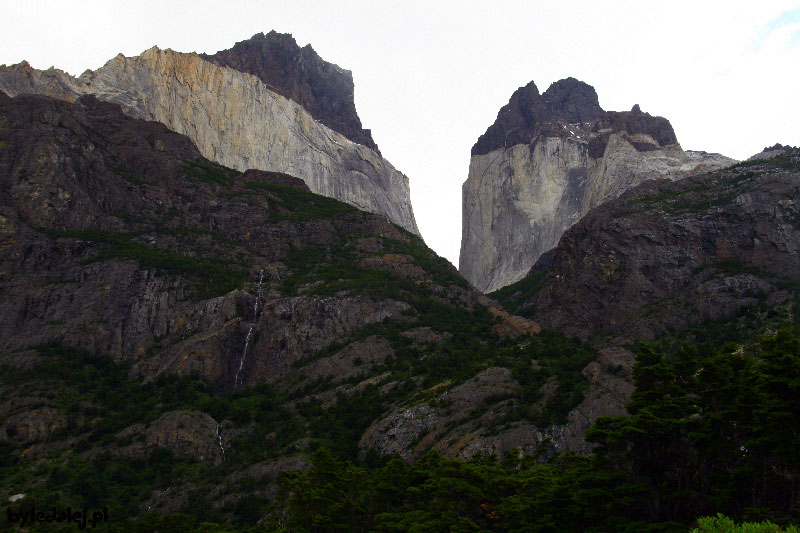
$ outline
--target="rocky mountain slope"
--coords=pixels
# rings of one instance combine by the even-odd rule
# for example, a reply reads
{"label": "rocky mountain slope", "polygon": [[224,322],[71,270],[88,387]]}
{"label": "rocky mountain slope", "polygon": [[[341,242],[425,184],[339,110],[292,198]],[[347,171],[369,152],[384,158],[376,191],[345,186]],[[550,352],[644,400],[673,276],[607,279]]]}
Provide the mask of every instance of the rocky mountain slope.
{"label": "rocky mountain slope", "polygon": [[[795,205],[798,155],[792,151],[684,181],[647,183],[591,213],[561,239],[574,245],[551,254],[552,267],[536,266],[528,292],[503,299],[515,315],[480,293],[414,235],[383,217],[310,192],[304,181],[283,173],[231,169],[205,159],[191,140],[158,122],[131,118],[118,105],[85,95],[72,102],[38,95],[0,96],[0,476],[0,497],[24,507],[106,508],[119,527],[135,522],[140,531],[177,529],[167,523],[223,522],[237,531],[292,515],[315,522],[317,503],[297,506],[290,502],[311,493],[299,480],[309,475],[346,500],[363,489],[364,469],[336,473],[344,458],[391,475],[411,470],[388,457],[405,458],[419,472],[438,462],[447,481],[421,484],[448,492],[424,500],[463,502],[450,489],[472,493],[471,513],[490,526],[501,513],[515,523],[513,510],[453,477],[463,463],[442,462],[430,451],[515,472],[523,479],[497,478],[510,498],[540,506],[541,479],[561,510],[564,494],[583,494],[590,516],[599,498],[644,510],[647,504],[629,505],[628,472],[594,470],[595,458],[556,455],[561,451],[590,452],[584,435],[598,417],[625,414],[639,353],[625,345],[625,297],[645,329],[629,330],[644,337],[683,326],[674,317],[704,320],[749,306],[768,328],[794,322],[797,310]],[[656,413],[674,413],[673,378],[684,384],[698,373],[678,358],[675,373],[647,350],[644,368],[664,372],[667,409],[657,406]],[[590,344],[543,327],[531,317],[575,335],[610,335]],[[702,443],[717,442],[719,417],[709,417]],[[768,463],[769,481],[783,483],[784,459]],[[605,451],[634,450],[648,456],[650,448],[609,443]],[[640,391],[639,409],[650,407],[654,391]],[[766,447],[783,442],[791,458],[791,439],[778,434]],[[565,485],[553,478],[556,472],[580,474]],[[700,423],[691,407],[677,424]],[[377,483],[375,494],[382,514],[385,485]],[[738,366],[741,345],[724,351]],[[644,410],[636,420],[653,424],[653,412]],[[539,516],[538,510],[516,507],[520,516]],[[725,374],[707,384],[716,395]],[[759,398],[775,388],[761,380]],[[307,474],[279,477],[284,472],[306,468]],[[408,528],[420,522],[410,506]],[[671,289],[674,300],[653,299]],[[675,432],[675,420],[656,427]],[[710,477],[731,471],[725,462]],[[699,397],[691,388],[680,403]],[[332,489],[331,476],[348,490]],[[797,493],[780,484],[780,495]],[[740,458],[739,445],[725,448]],[[777,366],[768,376],[787,375]]]}
{"label": "rocky mountain slope", "polygon": [[[582,434],[598,415],[623,413],[633,355],[622,348],[601,353],[504,310],[475,290],[416,236],[376,215],[310,192],[303,181],[288,175],[255,170],[237,171],[206,160],[190,140],[159,123],[130,118],[117,105],[84,95],[72,103],[38,95],[0,96],[0,385],[0,450],[6,479],[0,498],[25,493],[31,502],[52,502],[54,493],[75,506],[111,500],[118,517],[179,510],[217,519],[244,516],[249,501],[262,505],[280,472],[304,465],[301,453],[325,444],[340,457],[363,458],[394,454],[413,461],[432,448],[464,459],[480,452],[503,454],[515,448],[547,455],[556,450],[588,450]],[[87,484],[103,488],[95,495],[80,492]],[[84,471],[79,482],[66,472]]]}
{"label": "rocky mountain slope", "polygon": [[520,280],[541,255],[555,246],[563,232],[594,207],[616,197],[624,191],[648,179],[659,178],[679,179],[695,173],[730,165],[736,161],[719,155],[682,150],[668,121],[641,111],[638,105],[628,112],[604,112],[592,87],[571,77],[554,83],[541,95],[533,82],[516,91],[495,121],[473,146],[468,179],[463,184],[462,237],[459,270],[477,289],[488,292]]}
{"label": "rocky mountain slope", "polygon": [[42,94],[71,101],[86,94],[121,105],[129,116],[162,122],[173,131],[187,135],[207,159],[241,171],[252,168],[285,173],[302,178],[312,191],[385,216],[413,233],[418,233],[410,201],[408,178],[380,156],[368,130],[362,128],[354,107],[352,74],[325,62],[309,47],[299,48],[290,36],[272,33],[257,35],[213,56],[180,53],[154,47],[135,57],[117,56],[97,71],[87,71],[77,79],[57,69],[37,71],[25,63],[0,68],[0,90],[11,96],[22,94]]}
{"label": "rocky mountain slope", "polygon": [[[292,264],[306,268],[296,249],[341,245],[341,234],[392,238],[407,242],[410,238],[380,216],[371,216],[348,205],[312,195],[301,180],[285,175],[252,170],[242,173],[206,161],[188,138],[170,131],[160,124],[127,118],[116,105],[85,96],[73,104],[36,96],[3,98],[2,122],[3,256],[2,350],[15,351],[56,341],[106,354],[118,360],[134,360],[145,377],[168,371],[196,373],[224,388],[277,378],[292,361],[277,354],[319,349],[337,336],[401,313],[407,306],[391,300],[372,302],[361,297],[330,298],[302,296],[279,299],[275,283],[280,279],[285,287],[292,279]],[[253,341],[246,367],[228,358],[233,345],[238,350],[257,311],[258,318],[271,322],[258,342]],[[370,241],[366,249],[380,252],[382,244]],[[278,362],[265,370],[267,354]],[[317,220],[335,215],[335,220]]]}
{"label": "rocky mountain slope", "polygon": [[674,182],[667,180],[650,181],[628,191],[615,200],[596,208],[564,234],[552,255],[541,260],[526,279],[503,290],[502,301],[545,325],[580,337],[605,336],[619,342],[648,339],[712,321],[722,322],[746,315],[774,320],[771,329],[792,324],[800,272],[800,212],[796,203],[800,186],[800,153],[795,149],[774,150],[770,158],[758,157],[732,167]]}

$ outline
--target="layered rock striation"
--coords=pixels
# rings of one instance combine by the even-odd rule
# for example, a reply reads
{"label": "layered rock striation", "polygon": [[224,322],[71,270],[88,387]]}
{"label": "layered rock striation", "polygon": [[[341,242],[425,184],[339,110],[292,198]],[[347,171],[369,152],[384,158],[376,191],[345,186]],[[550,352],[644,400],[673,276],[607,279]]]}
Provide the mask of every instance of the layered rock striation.
{"label": "layered rock striation", "polygon": [[555,83],[541,95],[533,82],[517,90],[498,114],[497,120],[473,146],[468,179],[462,187],[462,239],[459,270],[479,291],[493,291],[521,279],[541,255],[555,246],[563,232],[594,207],[616,197],[625,190],[646,180],[656,178],[680,179],[692,174],[729,165],[736,161],[720,155],[686,151],[681,148],[668,120],[641,111],[637,104],[629,112],[604,112],[592,87],[572,77]]}
{"label": "layered rock striation", "polygon": [[352,99],[352,76],[335,66],[324,62],[308,47],[299,50],[291,37],[269,34],[238,45],[232,49],[205,58],[193,53],[180,53],[154,47],[135,57],[118,56],[96,71],[87,71],[77,79],[57,69],[39,71],[24,63],[0,68],[0,90],[11,96],[22,94],[42,94],[70,101],[86,94],[121,105],[126,113],[135,118],[159,121],[175,132],[187,135],[206,158],[241,171],[252,168],[289,174],[302,178],[313,192],[338,199],[365,210],[383,215],[413,233],[418,233],[411,205],[408,179],[380,155],[368,131],[361,128]]}

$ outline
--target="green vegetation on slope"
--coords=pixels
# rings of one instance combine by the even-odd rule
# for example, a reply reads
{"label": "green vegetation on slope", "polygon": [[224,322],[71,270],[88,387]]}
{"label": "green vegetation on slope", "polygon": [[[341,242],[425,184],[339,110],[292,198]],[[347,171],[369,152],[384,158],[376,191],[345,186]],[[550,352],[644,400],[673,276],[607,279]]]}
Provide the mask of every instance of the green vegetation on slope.
{"label": "green vegetation on slope", "polygon": [[505,309],[512,313],[530,317],[535,313],[535,307],[528,305],[524,305],[531,301],[534,296],[546,283],[549,269],[543,269],[536,273],[525,277],[521,280],[493,292],[488,295],[502,304]]}
{"label": "green vegetation on slope", "polygon": [[[275,505],[275,525],[290,531],[337,530],[360,531],[686,531],[700,516],[722,513],[744,520],[772,520],[781,525],[800,520],[796,500],[800,475],[800,439],[795,428],[800,427],[800,342],[785,330],[773,338],[764,338],[759,357],[742,356],[729,348],[699,355],[690,345],[673,354],[661,354],[642,344],[635,370],[636,391],[628,408],[633,416],[600,419],[589,435],[600,446],[594,458],[559,454],[543,465],[533,455],[521,458],[509,453],[500,464],[496,457],[476,456],[469,462],[446,459],[432,452],[411,466],[394,459],[372,470],[338,460],[323,450],[313,456],[310,470],[285,475]],[[727,527],[727,518],[700,519],[701,532],[717,526]]]}
{"label": "green vegetation on slope", "polygon": [[[0,473],[14,493],[27,493],[27,503],[80,507],[107,506],[118,520],[143,516],[142,502],[173,485],[189,491],[191,503],[181,509],[199,521],[246,523],[266,509],[268,499],[248,497],[257,493],[244,479],[232,485],[227,476],[259,462],[274,460],[296,453],[298,441],[308,440],[299,450],[312,450],[322,445],[344,460],[357,460],[357,441],[371,422],[393,405],[419,397],[419,392],[443,383],[458,383],[495,364],[514,365],[525,386],[517,398],[521,415],[552,423],[563,421],[569,408],[561,398],[540,411],[525,411],[523,407],[538,399],[534,391],[552,377],[574,385],[589,353],[558,334],[548,332],[521,345],[499,340],[488,332],[493,322],[484,309],[477,314],[431,301],[416,320],[438,326],[450,325],[462,330],[444,343],[421,347],[399,334],[418,322],[388,321],[359,332],[358,336],[380,334],[397,346],[395,356],[369,373],[388,373],[402,384],[382,393],[373,385],[356,393],[338,394],[330,406],[308,396],[333,386],[324,380],[290,392],[267,385],[221,394],[208,384],[186,376],[165,375],[145,384],[129,377],[130,367],[70,347],[48,346],[39,349],[42,361],[30,369],[2,368],[2,383],[13,383],[15,396],[35,398],[66,416],[66,425],[35,446],[53,450],[45,456],[26,459],[24,449],[7,443],[3,446]],[[144,457],[121,456],[117,451],[135,442],[138,436],[118,437],[121,430],[136,424],[150,425],[163,414],[174,411],[203,412],[224,423],[226,457],[223,470],[208,462],[174,456],[169,451],[156,448],[147,452],[152,468],[142,468]],[[249,512],[235,506],[215,510],[210,497],[220,485],[227,493],[245,495],[250,503]],[[534,358],[543,366],[535,374],[524,374]],[[88,479],[100,492],[82,488]],[[576,350],[576,359],[570,364],[570,354]],[[46,400],[40,397],[42,389],[47,391]],[[374,452],[366,457],[375,462]],[[65,438],[73,444],[65,448]]]}
{"label": "green vegetation on slope", "polygon": [[769,521],[759,522],[746,522],[738,524],[729,518],[721,514],[714,517],[703,517],[698,520],[698,527],[691,530],[691,533],[796,533],[800,533],[800,528],[793,525],[788,525],[785,529]]}
{"label": "green vegetation on slope", "polygon": [[[634,373],[636,389],[628,408],[632,416],[600,419],[588,437],[600,445],[594,458],[558,454],[542,464],[542,457],[507,454],[503,461],[479,455],[467,462],[444,458],[432,452],[412,464],[368,454],[366,463],[354,463],[354,442],[387,400],[372,387],[359,396],[340,396],[332,408],[306,403],[294,410],[285,408],[289,398],[267,385],[217,396],[206,384],[186,377],[167,376],[146,384],[127,379],[128,369],[78,350],[55,347],[42,348],[43,361],[29,370],[3,368],[3,382],[17,384],[16,394],[24,397],[27,386],[39,390],[45,382],[56,407],[71,416],[66,428],[43,444],[68,436],[75,439],[74,449],[60,448],[36,460],[24,459],[6,446],[0,472],[10,491],[28,493],[27,503],[93,508],[106,505],[117,521],[168,519],[147,517],[141,503],[174,484],[190,496],[181,511],[188,516],[169,518],[199,527],[200,521],[250,525],[268,512],[273,527],[291,530],[418,531],[457,529],[503,531],[685,531],[700,516],[723,513],[738,520],[770,520],[783,525],[800,520],[797,510],[800,438],[795,432],[800,423],[800,341],[787,330],[763,339],[757,355],[742,355],[733,346],[701,352],[688,344],[671,353],[662,353],[647,345],[639,345]],[[227,452],[224,470],[204,461],[175,457],[168,450],[152,449],[148,460],[118,455],[118,431],[134,423],[148,423],[170,410],[197,410],[238,425],[259,428],[225,440]],[[232,485],[226,474],[262,460],[304,435],[311,435],[324,449],[312,454],[310,469],[283,476],[275,499],[259,497],[247,477]],[[238,495],[229,505],[216,510],[208,499],[217,486]],[[545,334],[538,349],[559,342],[556,334]]]}
{"label": "green vegetation on slope", "polygon": [[53,238],[73,238],[102,244],[101,252],[90,260],[94,262],[117,258],[133,259],[143,268],[151,269],[169,275],[186,277],[196,292],[196,297],[200,299],[212,298],[226,293],[242,286],[247,274],[242,270],[217,260],[204,260],[180,254],[170,250],[148,246],[134,240],[135,235],[94,229],[72,231],[53,231],[47,233]]}
{"label": "green vegetation on slope", "polygon": [[270,198],[277,204],[277,208],[271,213],[270,220],[274,222],[282,220],[290,220],[297,221],[328,218],[350,212],[356,212],[356,208],[344,202],[288,186],[262,182],[247,181],[244,186],[254,191],[268,193]]}
{"label": "green vegetation on slope", "polygon": [[182,174],[184,178],[191,180],[196,180],[208,184],[214,184],[226,186],[232,185],[234,179],[242,173],[203,158],[199,158],[195,160],[182,160]]}

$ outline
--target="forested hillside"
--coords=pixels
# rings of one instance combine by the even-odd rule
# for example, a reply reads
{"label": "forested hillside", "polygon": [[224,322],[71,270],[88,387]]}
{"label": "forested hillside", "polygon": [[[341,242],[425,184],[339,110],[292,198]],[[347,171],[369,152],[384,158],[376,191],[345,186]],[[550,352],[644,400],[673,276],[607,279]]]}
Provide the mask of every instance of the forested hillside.
{"label": "forested hillside", "polygon": [[[117,106],[85,96],[73,104],[38,96],[0,97],[0,498],[9,502],[7,528],[16,530],[28,510],[99,512],[110,531],[483,531],[687,531],[702,516],[724,513],[738,521],[797,522],[800,349],[795,321],[798,304],[792,195],[797,183],[796,154],[704,177],[737,193],[715,197],[712,189],[677,191],[660,211],[671,215],[685,192],[703,209],[703,220],[719,215],[732,227],[740,211],[708,204],[708,198],[751,206],[741,218],[786,246],[759,250],[738,263],[701,259],[680,266],[729,299],[725,311],[652,332],[647,344],[610,335],[602,328],[573,337],[512,312],[540,317],[538,294],[557,294],[559,265],[570,265],[576,247],[555,252],[554,268],[542,268],[519,292],[495,294],[508,308],[475,290],[417,237],[379,216],[309,192],[301,180],[281,173],[233,170],[203,159],[191,141],[159,124],[128,118]],[[613,294],[616,270],[604,278],[602,267],[590,294]],[[73,530],[75,524],[44,523],[31,530]],[[565,298],[561,315],[585,316]],[[640,204],[650,205],[641,189],[630,194]],[[631,257],[619,255],[619,265],[640,265]]]}

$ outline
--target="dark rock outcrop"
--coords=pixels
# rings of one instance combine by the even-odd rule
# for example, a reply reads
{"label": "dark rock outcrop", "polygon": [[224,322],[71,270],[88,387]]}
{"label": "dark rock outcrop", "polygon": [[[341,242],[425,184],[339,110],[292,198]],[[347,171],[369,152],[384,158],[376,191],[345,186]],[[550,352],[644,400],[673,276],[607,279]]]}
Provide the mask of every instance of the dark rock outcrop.
{"label": "dark rock outcrop", "polygon": [[373,448],[383,455],[398,455],[407,461],[412,461],[433,445],[449,455],[456,455],[471,441],[475,428],[453,427],[474,422],[471,416],[473,410],[490,397],[506,394],[514,390],[517,385],[507,368],[488,368],[468,381],[437,396],[435,406],[425,403],[398,409],[375,421],[362,437],[359,445],[362,450]]}
{"label": "dark rock outcrop", "polygon": [[772,160],[757,161],[676,182],[650,181],[595,209],[564,234],[554,254],[546,285],[533,297],[534,318],[545,326],[586,338],[595,335],[610,335],[621,340],[647,339],[705,321],[724,319],[767,298],[774,305],[790,296],[783,288],[789,283],[800,281],[800,205],[796,202],[800,186],[800,152],[794,151]]}
{"label": "dark rock outcrop", "polygon": [[[156,448],[167,448],[176,456],[218,462],[223,459],[223,447],[220,443],[218,433],[219,427],[216,421],[207,414],[194,411],[172,411],[165,413],[147,425],[138,424],[124,429],[116,435],[117,442],[122,444],[117,453],[131,457],[148,457]],[[123,443],[131,441],[128,445]]]}
{"label": "dark rock outcrop", "polygon": [[[602,156],[610,133],[647,134],[664,146],[677,143],[677,139],[668,120],[662,117],[654,117],[642,111],[637,103],[629,112],[606,112],[599,105],[597,93],[592,86],[573,78],[567,78],[553,83],[541,96],[533,81],[515,91],[506,105],[501,108],[496,120],[478,140],[472,149],[472,155],[483,155],[498,149],[531,142],[538,136],[568,136],[572,133],[564,128],[561,123],[577,125],[603,135],[590,145],[590,154],[594,159]],[[642,146],[642,151],[648,150],[647,146]]]}
{"label": "dark rock outcrop", "polygon": [[563,120],[569,123],[581,123],[592,122],[601,115],[603,111],[599,104],[597,93],[591,85],[570,77],[553,83],[541,96],[546,110],[546,119],[556,119]]}
{"label": "dark rock outcrop", "polygon": [[[584,440],[585,432],[599,416],[626,416],[625,404],[629,401],[633,388],[631,377],[634,354],[623,348],[608,348],[599,352],[596,360],[589,363],[581,372],[589,384],[583,400],[570,413],[564,424],[547,428],[537,427],[527,421],[520,421],[498,431],[486,430],[513,408],[513,402],[508,402],[518,384],[506,368],[488,368],[462,384],[436,396],[434,401],[398,409],[376,421],[363,435],[360,444],[361,449],[373,448],[386,455],[395,454],[412,461],[420,456],[432,445],[446,455],[467,459],[478,453],[503,455],[513,450],[526,454],[536,454],[544,443],[554,451],[588,453],[593,447]],[[553,392],[553,382],[541,385],[540,393],[545,397]],[[485,410],[480,408],[482,404],[492,406]]]}
{"label": "dark rock outcrop", "polygon": [[40,407],[17,413],[8,417],[0,428],[0,440],[11,439],[25,443],[43,440],[66,426],[66,416],[55,408],[47,407]]}
{"label": "dark rock outcrop", "polygon": [[782,151],[788,152],[794,149],[792,146],[788,145],[783,145],[779,143],[776,143],[776,144],[770,147],[765,147],[763,151],[761,152]]}
{"label": "dark rock outcrop", "polygon": [[606,112],[593,124],[593,131],[599,134],[593,138],[589,145],[589,155],[594,158],[600,158],[604,154],[610,134],[623,132],[628,135],[644,134],[657,141],[656,145],[646,142],[632,140],[631,144],[640,152],[657,150],[661,147],[679,143],[670,122],[662,117],[654,117],[642,111],[637,103],[629,112]]}
{"label": "dark rock outcrop", "polygon": [[539,134],[561,135],[561,129],[555,122],[581,123],[592,122],[603,114],[594,88],[573,78],[568,78],[554,83],[541,96],[533,80],[513,93],[509,102],[499,112],[496,120],[478,140],[472,149],[471,155],[483,155],[498,149],[528,143]]}
{"label": "dark rock outcrop", "polygon": [[259,33],[247,40],[238,42],[231,48],[211,55],[201,54],[203,58],[218,65],[230,67],[256,76],[276,92],[300,104],[317,120],[353,141],[379,152],[369,130],[363,128],[356,111],[354,100],[354,86],[352,73],[322,59],[310,45],[300,48],[291,34],[281,34],[271,30],[268,34]]}
{"label": "dark rock outcrop", "polygon": [[766,147],[760,152],[750,157],[749,160],[767,159],[781,155],[783,155],[796,149],[788,145],[784,145],[777,143],[770,147]]}

